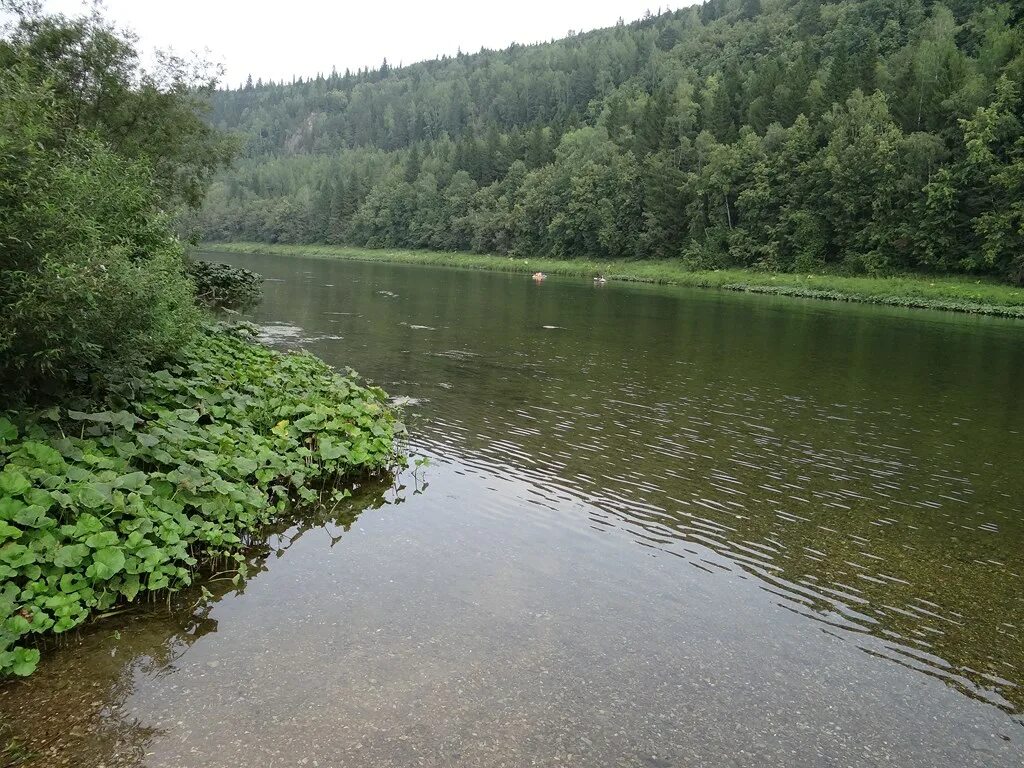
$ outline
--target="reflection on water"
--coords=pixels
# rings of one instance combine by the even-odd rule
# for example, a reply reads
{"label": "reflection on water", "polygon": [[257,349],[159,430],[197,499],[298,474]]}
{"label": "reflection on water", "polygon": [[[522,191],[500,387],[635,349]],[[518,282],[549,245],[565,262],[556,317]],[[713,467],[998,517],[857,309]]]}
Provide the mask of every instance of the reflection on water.
{"label": "reflection on water", "polygon": [[[607,515],[637,523],[642,542],[684,555],[695,568],[742,568],[756,575],[791,609],[838,628],[874,637],[870,650],[932,674],[1011,711],[1019,711],[1024,600],[1020,554],[1024,528],[1019,501],[1024,419],[1017,395],[1024,367],[1019,325],[957,317],[756,300],[711,294],[640,291],[601,292],[569,283],[537,286],[516,278],[362,267],[359,284],[392,287],[405,304],[376,301],[371,290],[319,291],[315,279],[293,280],[271,296],[261,316],[302,320],[293,340],[340,364],[350,359],[394,390],[432,399],[416,436],[431,453],[450,454],[482,472],[524,475],[552,490],[583,499]],[[340,325],[358,341],[340,347],[321,343],[321,329]],[[711,567],[683,543],[697,542],[727,557]],[[407,332],[417,320],[439,330],[428,339]],[[353,312],[342,322],[325,301]],[[348,265],[323,264],[332,273],[353,271]],[[555,327],[568,331],[553,337],[536,331]]]}
{"label": "reflection on water", "polygon": [[430,457],[429,488],[363,517],[336,548],[329,529],[316,528],[237,595],[184,612],[113,621],[46,661],[38,678],[3,691],[0,707],[73,764],[84,748],[116,765],[247,765],[256,753],[268,764],[375,765],[720,765],[807,764],[1016,765],[1023,757],[1024,676],[1021,483],[1024,352],[1020,324],[990,319],[671,289],[611,286],[447,270],[253,257],[236,260],[273,278],[255,318],[272,344],[305,347],[338,366],[351,365],[407,402],[415,450]]}

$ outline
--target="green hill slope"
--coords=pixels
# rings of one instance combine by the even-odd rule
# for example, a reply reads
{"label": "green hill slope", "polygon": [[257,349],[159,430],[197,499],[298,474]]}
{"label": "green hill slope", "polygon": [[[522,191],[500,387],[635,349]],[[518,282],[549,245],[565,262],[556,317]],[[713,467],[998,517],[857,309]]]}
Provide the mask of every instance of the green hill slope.
{"label": "green hill slope", "polygon": [[702,5],[555,41],[414,64],[222,91],[214,95],[212,117],[217,126],[242,133],[247,143],[243,159],[217,181],[202,211],[187,224],[202,239],[440,249],[598,259],[679,259],[696,268],[747,268],[880,274],[912,271],[983,274],[1014,282],[1024,281],[1024,37],[1019,6],[963,0],[945,5],[921,0],[715,0]]}

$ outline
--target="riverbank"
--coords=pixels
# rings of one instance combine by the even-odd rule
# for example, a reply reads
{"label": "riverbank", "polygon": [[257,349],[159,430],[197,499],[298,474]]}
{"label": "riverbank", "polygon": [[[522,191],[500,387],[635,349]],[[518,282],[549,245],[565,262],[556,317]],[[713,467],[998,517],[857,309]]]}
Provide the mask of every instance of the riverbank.
{"label": "riverbank", "polygon": [[588,278],[600,274],[611,280],[678,285],[806,298],[932,309],[1024,319],[1024,289],[981,279],[915,276],[879,278],[824,275],[778,274],[748,270],[694,271],[675,261],[624,261],[604,262],[537,258],[523,259],[482,254],[361,248],[342,246],[243,243],[205,243],[200,248],[210,252],[313,256],[327,258],[429,265],[520,273],[543,272],[550,275]]}
{"label": "riverbank", "polygon": [[187,585],[202,566],[216,561],[219,571],[245,577],[247,544],[260,529],[301,507],[336,503],[349,494],[338,483],[388,469],[396,460],[394,438],[401,428],[381,389],[363,386],[352,376],[342,376],[311,354],[282,354],[254,342],[252,325],[205,328],[169,362],[129,379],[113,381],[91,402],[65,402],[45,410],[0,412],[0,616],[4,628],[0,673],[26,676],[35,669],[47,637],[65,632],[118,605]]}

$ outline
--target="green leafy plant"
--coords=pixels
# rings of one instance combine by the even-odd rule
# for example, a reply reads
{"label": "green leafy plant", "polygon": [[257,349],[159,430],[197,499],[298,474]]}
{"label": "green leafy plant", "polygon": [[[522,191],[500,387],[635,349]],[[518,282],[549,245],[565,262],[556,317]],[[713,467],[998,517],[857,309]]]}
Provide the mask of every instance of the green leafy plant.
{"label": "green leafy plant", "polygon": [[55,407],[30,415],[0,415],[0,674],[30,675],[41,655],[30,639],[67,631],[83,623],[93,611],[106,611],[121,602],[190,584],[203,559],[227,560],[244,577],[246,545],[261,528],[297,506],[344,495],[336,486],[343,480],[384,470],[396,462],[395,436],[403,429],[380,388],[361,386],[353,375],[341,376],[310,354],[281,354],[251,342],[251,325],[203,329],[172,361],[152,371],[108,383],[103,400],[88,407]]}
{"label": "green leafy plant", "polygon": [[262,276],[248,269],[232,266],[224,263],[196,260],[189,265],[188,272],[195,285],[197,299],[211,307],[235,310],[244,309],[259,301],[262,291]]}

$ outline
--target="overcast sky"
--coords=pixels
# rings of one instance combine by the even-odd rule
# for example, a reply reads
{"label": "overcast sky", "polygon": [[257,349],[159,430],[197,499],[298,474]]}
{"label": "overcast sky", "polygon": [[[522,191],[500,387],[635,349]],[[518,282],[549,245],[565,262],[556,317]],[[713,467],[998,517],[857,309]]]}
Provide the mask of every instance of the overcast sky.
{"label": "overcast sky", "polygon": [[[251,73],[254,78],[288,79],[339,69],[378,66],[386,56],[391,65],[433,59],[436,55],[478,51],[481,47],[504,48],[513,42],[530,43],[564,36],[568,30],[586,30],[613,25],[621,15],[627,22],[641,17],[647,8],[656,13],[658,5],[647,0],[516,0],[497,3],[461,2],[457,0],[352,2],[320,0],[106,0],[107,17],[139,34],[142,51],[168,47],[179,53],[209,50],[226,68],[226,84],[238,85]],[[44,7],[49,11],[78,12],[83,6],[81,0],[45,0]],[[689,5],[694,0],[679,0],[670,7]]]}

